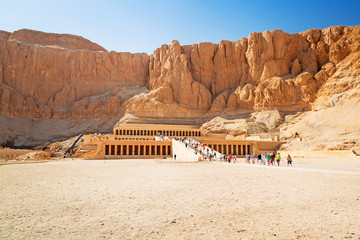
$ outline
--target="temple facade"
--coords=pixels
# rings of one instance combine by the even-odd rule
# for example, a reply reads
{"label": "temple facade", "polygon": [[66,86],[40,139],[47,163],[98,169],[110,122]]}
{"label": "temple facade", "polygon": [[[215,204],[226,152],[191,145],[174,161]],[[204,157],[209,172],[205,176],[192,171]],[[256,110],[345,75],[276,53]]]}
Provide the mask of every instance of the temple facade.
{"label": "temple facade", "polygon": [[75,154],[75,157],[82,157],[85,159],[93,159],[150,158],[169,158],[173,157],[172,139],[177,138],[187,138],[194,139],[200,143],[204,144],[208,148],[222,154],[234,154],[242,157],[248,154],[256,154],[259,152],[274,152],[281,142],[276,141],[250,140],[243,136],[234,138],[225,134],[221,134],[207,133],[203,130],[195,126],[181,125],[134,124],[121,124],[114,126],[112,134],[99,134],[85,135],[82,144]]}
{"label": "temple facade", "polygon": [[167,125],[145,124],[124,124],[115,126],[113,130],[113,134],[117,136],[152,136],[161,135],[171,137],[199,137],[202,135],[202,131],[194,126],[180,125]]}

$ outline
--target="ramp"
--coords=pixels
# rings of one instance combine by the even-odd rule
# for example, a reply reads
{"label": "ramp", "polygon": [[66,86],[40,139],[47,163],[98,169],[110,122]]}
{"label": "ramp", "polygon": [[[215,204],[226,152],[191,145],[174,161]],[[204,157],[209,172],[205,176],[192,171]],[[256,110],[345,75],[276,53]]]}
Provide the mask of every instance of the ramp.
{"label": "ramp", "polygon": [[185,147],[185,143],[180,142],[174,139],[172,139],[173,153],[173,157],[176,153],[176,161],[183,162],[198,162],[198,158],[201,156],[199,154],[195,154],[195,151],[192,149],[188,147],[188,148]]}
{"label": "ramp", "polygon": [[76,144],[81,138],[84,134],[85,133],[81,133],[75,140],[71,145],[65,152],[64,155],[68,153],[70,153],[70,152],[74,147]]}

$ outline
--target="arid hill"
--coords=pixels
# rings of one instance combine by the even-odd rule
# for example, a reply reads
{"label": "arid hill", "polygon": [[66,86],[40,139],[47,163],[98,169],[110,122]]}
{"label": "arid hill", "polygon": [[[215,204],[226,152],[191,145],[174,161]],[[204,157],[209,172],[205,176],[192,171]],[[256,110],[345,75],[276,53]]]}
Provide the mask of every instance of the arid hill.
{"label": "arid hill", "polygon": [[[177,40],[156,50],[152,55],[108,52],[104,48],[81,37],[65,34],[52,34],[28,30],[20,30],[13,33],[0,32],[0,107],[1,133],[0,142],[18,145],[32,145],[51,140],[72,136],[84,131],[91,132],[108,130],[121,118],[120,122],[182,123],[201,124],[218,116],[224,119],[236,119],[255,118],[254,122],[261,122],[267,126],[259,128],[253,126],[248,129],[261,129],[265,132],[275,128],[281,128],[281,137],[289,143],[283,147],[292,147],[291,142],[295,135],[311,141],[334,131],[334,149],[341,148],[341,142],[353,142],[346,148],[355,148],[359,143],[352,139],[360,136],[359,111],[355,112],[360,102],[360,26],[335,26],[324,29],[314,29],[296,34],[290,34],[277,30],[254,33],[236,42],[222,41],[218,44],[204,43],[181,46]],[[278,119],[270,118],[275,124],[270,124],[256,112],[274,112]],[[212,123],[205,126],[208,131],[212,131],[211,125],[217,125]],[[218,127],[214,131],[229,131]],[[315,136],[311,128],[319,130]],[[328,119],[337,116],[336,122]]]}

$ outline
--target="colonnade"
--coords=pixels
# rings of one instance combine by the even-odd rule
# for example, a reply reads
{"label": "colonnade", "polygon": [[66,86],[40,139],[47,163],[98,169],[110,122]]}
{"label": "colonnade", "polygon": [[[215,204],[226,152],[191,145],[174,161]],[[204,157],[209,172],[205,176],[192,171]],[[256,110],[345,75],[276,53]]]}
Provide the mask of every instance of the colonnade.
{"label": "colonnade", "polygon": [[153,136],[157,135],[172,136],[176,136],[183,137],[181,136],[193,137],[197,137],[201,136],[201,131],[199,130],[169,130],[155,129],[151,130],[137,129],[114,129],[114,134],[117,135],[127,135],[146,136]]}
{"label": "colonnade", "polygon": [[128,136],[130,137],[126,137],[120,136],[122,137],[116,137],[113,139],[118,140],[143,140],[141,141],[148,140],[155,140],[155,137],[150,136],[148,137],[143,136],[143,137],[140,136],[136,137]]}
{"label": "colonnade", "polygon": [[250,154],[252,153],[251,149],[251,145],[247,144],[206,144],[206,142],[205,141],[205,145],[214,150],[223,154],[228,154],[243,155]]}
{"label": "colonnade", "polygon": [[105,144],[105,156],[111,155],[116,156],[116,155],[129,156],[156,156],[154,155],[163,156],[172,155],[172,148],[171,143],[169,144],[164,145],[154,144],[143,144],[145,145],[139,144]]}

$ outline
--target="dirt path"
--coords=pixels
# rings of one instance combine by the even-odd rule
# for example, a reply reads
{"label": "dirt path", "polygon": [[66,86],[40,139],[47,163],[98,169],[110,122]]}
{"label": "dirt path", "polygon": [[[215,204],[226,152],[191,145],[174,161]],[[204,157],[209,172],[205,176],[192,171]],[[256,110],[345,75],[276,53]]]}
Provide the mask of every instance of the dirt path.
{"label": "dirt path", "polygon": [[0,239],[329,239],[360,238],[360,173],[355,172],[319,170],[299,167],[291,169],[260,166],[236,165],[213,163],[159,163],[152,160],[109,160],[105,161],[87,161],[53,162],[38,164],[0,165]]}

